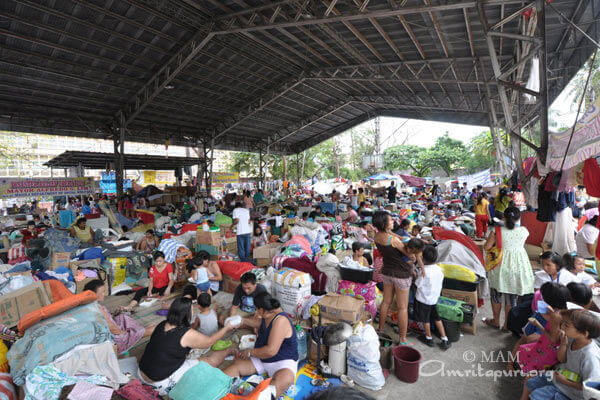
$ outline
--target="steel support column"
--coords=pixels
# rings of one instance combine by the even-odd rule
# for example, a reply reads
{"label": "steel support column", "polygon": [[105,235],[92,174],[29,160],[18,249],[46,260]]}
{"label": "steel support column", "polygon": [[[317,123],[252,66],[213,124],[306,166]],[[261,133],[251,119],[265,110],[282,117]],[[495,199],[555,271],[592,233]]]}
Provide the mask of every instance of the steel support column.
{"label": "steel support column", "polygon": [[263,151],[261,148],[259,151],[259,180],[258,185],[260,189],[264,190],[265,188],[264,183],[265,185],[264,178],[264,160]]}
{"label": "steel support column", "polygon": [[118,129],[118,131],[115,131],[113,135],[114,151],[115,158],[114,165],[115,175],[116,191],[117,197],[121,197],[123,194],[123,182],[124,160],[124,149],[125,127],[121,124],[124,122],[122,117],[119,121],[121,125]]}
{"label": "steel support column", "polygon": [[207,181],[207,196],[211,195],[212,186],[213,174],[214,154],[214,150],[215,142],[214,138],[211,138],[210,147],[210,157],[208,163],[209,161],[209,175]]}
{"label": "steel support column", "polygon": [[545,165],[548,148],[548,107],[549,109],[548,94],[547,65],[546,25],[545,16],[546,15],[545,10],[546,0],[536,0],[536,7],[538,15],[537,19],[538,33],[541,38],[541,48],[539,52],[539,66],[540,86],[538,102],[540,102],[541,107],[539,111],[540,113],[540,132],[541,136],[540,143],[540,148],[538,152],[541,163]]}

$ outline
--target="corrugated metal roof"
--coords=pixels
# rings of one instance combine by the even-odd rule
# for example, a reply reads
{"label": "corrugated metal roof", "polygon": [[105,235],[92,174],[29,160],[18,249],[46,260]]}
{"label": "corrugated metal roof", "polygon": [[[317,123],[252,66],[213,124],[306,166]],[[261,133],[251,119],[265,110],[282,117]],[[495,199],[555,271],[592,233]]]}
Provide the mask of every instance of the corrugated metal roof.
{"label": "corrugated metal roof", "polygon": [[[257,150],[270,144],[272,152],[296,153],[376,115],[488,125],[490,114],[485,96],[485,82],[492,84],[492,102],[498,102],[491,62],[475,1],[409,0],[338,0],[284,1],[236,0],[3,0],[0,4],[0,129],[111,139],[119,122],[115,116],[132,104],[132,99],[191,39],[209,25],[211,37],[183,69],[136,112],[126,131],[126,140],[157,143],[170,139],[172,144],[191,145],[213,138],[218,149]],[[548,7],[546,12],[549,82],[549,98],[553,101],[595,48]],[[599,0],[562,0],[552,4],[598,41]],[[512,0],[485,0],[485,10],[489,21],[497,21],[520,9],[524,2]],[[505,68],[516,61],[515,40],[495,37],[494,42]],[[526,18],[519,16],[502,27],[505,33],[520,33]],[[413,11],[391,15],[388,11],[404,9]],[[532,107],[523,105],[521,113],[526,114]],[[527,82],[527,67],[520,83]],[[496,105],[497,118],[501,119],[500,106]]]}

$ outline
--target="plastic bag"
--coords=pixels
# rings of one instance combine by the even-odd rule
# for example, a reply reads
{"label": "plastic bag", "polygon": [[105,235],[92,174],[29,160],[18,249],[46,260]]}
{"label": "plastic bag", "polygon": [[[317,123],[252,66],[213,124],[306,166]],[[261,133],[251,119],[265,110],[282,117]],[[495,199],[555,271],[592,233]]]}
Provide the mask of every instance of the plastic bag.
{"label": "plastic bag", "polygon": [[357,384],[365,388],[372,390],[380,390],[385,384],[385,378],[380,363],[379,338],[373,326],[369,325],[360,325],[356,329],[354,334],[347,340],[347,374]]}

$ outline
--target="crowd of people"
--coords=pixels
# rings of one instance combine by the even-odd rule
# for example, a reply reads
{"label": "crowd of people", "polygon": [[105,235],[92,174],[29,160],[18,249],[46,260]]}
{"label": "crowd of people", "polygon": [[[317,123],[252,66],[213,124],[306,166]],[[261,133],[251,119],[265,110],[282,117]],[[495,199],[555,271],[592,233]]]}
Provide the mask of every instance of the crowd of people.
{"label": "crowd of people", "polygon": [[[508,368],[519,368],[525,372],[554,369],[554,380],[543,376],[527,379],[523,387],[523,399],[582,399],[582,381],[600,374],[600,351],[594,339],[600,337],[600,319],[588,310],[593,309],[592,292],[600,284],[586,270],[586,260],[593,259],[598,239],[598,215],[591,216],[578,232],[570,232],[577,244],[577,252],[564,254],[547,251],[540,256],[541,270],[535,270],[524,247],[530,231],[520,223],[522,211],[526,210],[520,191],[501,186],[496,197],[479,186],[468,190],[467,184],[445,191],[434,181],[423,190],[399,188],[393,183],[382,191],[350,186],[344,194],[334,190],[328,195],[319,195],[309,190],[266,194],[262,190],[227,193],[208,202],[218,211],[231,216],[237,243],[237,259],[252,262],[252,249],[280,240],[285,231],[276,235],[257,210],[266,201],[294,201],[312,210],[297,215],[299,219],[310,222],[326,220],[353,226],[355,234],[351,258],[355,263],[377,269],[381,276],[377,285],[382,291],[378,329],[380,336],[391,337],[385,332],[393,302],[397,311],[397,344],[414,346],[409,336],[409,304],[413,303],[412,319],[420,325],[419,342],[434,347],[433,327],[440,337],[439,347],[445,351],[451,346],[436,308],[442,289],[444,274],[438,263],[437,243],[430,234],[431,229],[449,221],[455,225],[456,217],[468,215],[473,223],[463,222],[456,228],[468,236],[485,240],[483,247],[487,251],[502,247],[501,263],[487,272],[492,317],[482,319],[487,326],[515,334],[520,339],[511,351],[520,356],[518,365],[510,364]],[[224,275],[206,251],[198,252],[192,260],[188,271],[191,281],[169,307],[165,320],[156,326],[144,327],[128,315],[145,297],[168,296],[175,290],[175,268],[165,261],[165,254],[158,250],[161,240],[157,232],[149,229],[135,245],[137,250],[152,254],[153,264],[148,273],[148,288],[137,291],[129,304],[119,309],[116,317],[100,306],[119,350],[127,349],[144,337],[150,337],[139,365],[142,380],[165,395],[189,369],[202,361],[217,369],[227,357],[233,356],[235,361],[223,371],[232,377],[267,373],[280,396],[295,380],[299,358],[295,324],[251,271],[242,275],[230,308],[225,314],[217,315],[212,299],[220,290]],[[111,199],[93,196],[82,202],[68,199],[66,206],[57,201],[54,211],[71,210],[81,215],[66,229],[85,246],[93,246],[102,241],[102,235],[87,226],[85,216],[97,212],[100,202],[110,205]],[[210,348],[234,329],[249,329],[257,333],[256,346],[251,350],[214,351],[197,359],[187,358],[191,350]],[[145,200],[127,195],[114,203],[116,210],[128,218],[137,219],[136,207],[146,207]],[[38,237],[51,222],[35,216],[21,232],[25,246]],[[96,293],[101,303],[106,295],[103,280],[93,280],[84,288]],[[197,198],[186,198],[186,215],[200,211]],[[397,214],[397,204],[411,205],[410,215]],[[322,203],[335,203],[335,210],[323,210]],[[380,264],[373,258],[376,251]]]}

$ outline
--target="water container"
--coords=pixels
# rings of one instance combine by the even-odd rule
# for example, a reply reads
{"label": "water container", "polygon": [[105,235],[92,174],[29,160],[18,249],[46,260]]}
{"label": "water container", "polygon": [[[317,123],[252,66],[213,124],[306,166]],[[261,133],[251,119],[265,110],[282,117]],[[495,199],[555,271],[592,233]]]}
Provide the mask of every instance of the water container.
{"label": "water container", "polygon": [[304,360],[306,359],[307,355],[307,337],[306,333],[302,328],[300,325],[296,325],[296,331],[297,343],[298,349],[299,361]]}
{"label": "water container", "polygon": [[329,346],[329,352],[328,363],[331,369],[332,375],[339,376],[346,374],[346,342],[341,342],[343,343],[337,345]]}

